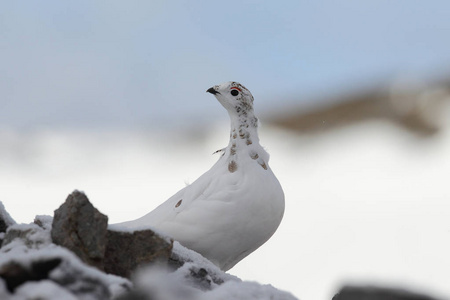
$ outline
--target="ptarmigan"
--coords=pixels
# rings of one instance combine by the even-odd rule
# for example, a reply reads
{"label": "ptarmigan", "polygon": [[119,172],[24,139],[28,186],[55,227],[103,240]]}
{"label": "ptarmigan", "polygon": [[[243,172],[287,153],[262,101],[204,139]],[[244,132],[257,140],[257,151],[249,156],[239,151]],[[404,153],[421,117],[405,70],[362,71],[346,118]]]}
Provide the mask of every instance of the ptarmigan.
{"label": "ptarmigan", "polygon": [[157,229],[178,241],[183,245],[203,255],[224,271],[228,270],[245,257],[263,244],[274,234],[282,219],[284,212],[284,195],[281,185],[268,165],[269,155],[259,143],[257,130],[258,122],[253,109],[253,97],[249,90],[237,82],[227,82],[208,89],[207,92],[212,93],[228,112],[231,120],[230,140],[228,146],[220,151],[221,156],[211,169],[149,213],[138,219],[118,224],[132,229],[147,227]]}

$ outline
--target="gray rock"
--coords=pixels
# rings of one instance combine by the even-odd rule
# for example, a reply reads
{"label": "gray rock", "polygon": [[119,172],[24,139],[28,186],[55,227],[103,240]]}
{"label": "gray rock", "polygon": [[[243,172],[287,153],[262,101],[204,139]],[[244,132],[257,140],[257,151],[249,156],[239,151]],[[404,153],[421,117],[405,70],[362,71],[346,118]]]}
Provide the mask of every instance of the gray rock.
{"label": "gray rock", "polygon": [[89,265],[94,266],[103,271],[103,260],[105,251],[106,239],[106,233],[108,218],[97,210],[89,201],[85,194],[79,191],[75,191],[68,196],[65,203],[58,208],[55,212],[52,225],[51,236],[54,243],[69,249]]}
{"label": "gray rock", "polygon": [[10,226],[16,224],[16,223],[11,217],[4,207],[3,203],[0,200],[0,233],[6,232],[6,229]]}
{"label": "gray rock", "polygon": [[61,263],[61,258],[52,258],[47,260],[40,260],[32,262],[29,266],[24,266],[14,261],[5,264],[0,267],[0,276],[4,281],[9,292],[13,293],[17,287],[26,282],[31,281],[37,281],[42,280],[48,278],[48,274]]}
{"label": "gray rock", "polygon": [[[51,227],[51,236],[54,243],[72,251],[86,263],[108,273],[129,278],[137,267],[151,263],[161,263],[168,264],[173,244],[150,230],[144,230],[132,232],[126,232],[107,230],[107,217],[95,209],[83,193],[75,191],[68,197],[66,201],[55,213]],[[34,221],[44,227],[49,219]]]}
{"label": "gray rock", "polygon": [[405,290],[401,289],[386,288],[382,287],[369,286],[365,286],[360,287],[356,286],[344,286],[333,298],[333,300],[435,300],[437,299],[427,295],[420,294]]}
{"label": "gray rock", "polygon": [[[8,260],[0,262],[0,280],[6,288],[6,292],[15,296],[26,287],[30,287],[29,283],[34,283],[34,287],[44,286],[50,282],[56,290],[66,291],[66,294],[72,294],[79,300],[110,299],[117,294],[117,290],[129,291],[132,285],[125,279],[108,275],[98,270],[84,264],[72,253],[66,249],[50,245],[41,249],[30,251],[25,255],[14,256],[10,255]],[[48,298],[30,298],[26,297],[26,299],[47,299]],[[25,299],[25,298],[18,297],[13,299]]]}
{"label": "gray rock", "polygon": [[0,218],[0,233],[3,233],[7,231],[5,230],[9,227],[8,226],[4,220],[4,219],[1,218],[1,215]]}
{"label": "gray rock", "polygon": [[143,230],[131,232],[127,232],[108,230],[107,239],[108,240],[105,253],[104,268],[106,272],[124,277],[130,278],[131,274],[136,268],[147,264],[156,263],[168,264],[172,250],[172,241],[168,241],[149,230]]}
{"label": "gray rock", "polygon": [[102,280],[101,276],[97,275],[93,276],[83,268],[75,265],[69,260],[63,260],[56,270],[51,274],[50,279],[66,289],[77,296],[78,299],[110,299],[111,295],[107,285]]}

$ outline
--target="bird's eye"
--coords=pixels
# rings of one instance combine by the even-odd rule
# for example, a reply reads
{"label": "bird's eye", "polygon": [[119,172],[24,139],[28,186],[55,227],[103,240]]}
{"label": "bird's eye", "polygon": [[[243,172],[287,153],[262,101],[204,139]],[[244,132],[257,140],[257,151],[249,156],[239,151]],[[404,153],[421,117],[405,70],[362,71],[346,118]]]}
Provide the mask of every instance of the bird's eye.
{"label": "bird's eye", "polygon": [[232,89],[230,93],[231,93],[231,95],[235,96],[239,95],[239,91],[235,89]]}

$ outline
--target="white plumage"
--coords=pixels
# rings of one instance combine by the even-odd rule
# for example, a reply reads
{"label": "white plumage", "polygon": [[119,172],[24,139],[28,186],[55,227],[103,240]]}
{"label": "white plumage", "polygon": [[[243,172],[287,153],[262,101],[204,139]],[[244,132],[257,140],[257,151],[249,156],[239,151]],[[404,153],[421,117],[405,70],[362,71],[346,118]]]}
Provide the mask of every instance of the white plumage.
{"label": "white plumage", "polygon": [[268,165],[269,155],[260,145],[257,131],[258,121],[253,112],[253,96],[245,87],[236,82],[227,82],[208,89],[228,111],[231,122],[230,142],[225,149],[220,150],[221,156],[211,169],[149,213],[138,219],[118,224],[132,229],[147,227],[157,229],[178,241],[183,245],[203,255],[223,270],[229,269],[268,240],[278,228],[284,214],[284,194],[279,182]]}

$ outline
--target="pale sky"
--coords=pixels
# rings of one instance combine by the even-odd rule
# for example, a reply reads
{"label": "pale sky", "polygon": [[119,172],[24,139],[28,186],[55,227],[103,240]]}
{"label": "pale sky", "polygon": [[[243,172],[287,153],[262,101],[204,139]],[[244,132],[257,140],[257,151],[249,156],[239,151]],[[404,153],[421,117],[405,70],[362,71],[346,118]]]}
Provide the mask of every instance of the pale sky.
{"label": "pale sky", "polygon": [[0,126],[24,129],[59,126],[106,126],[123,127],[162,124],[170,120],[181,123],[217,117],[226,118],[216,102],[204,92],[214,84],[232,80],[240,81],[252,91],[261,111],[267,111],[291,101],[310,101],[312,95],[350,89],[398,74],[429,74],[450,69],[450,2],[443,0],[419,1],[404,0],[400,1],[375,0],[365,1],[279,1],[275,2],[245,1],[212,2],[208,1],[36,1],[6,1],[0,11]]}

